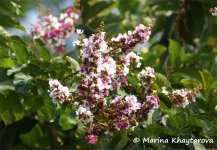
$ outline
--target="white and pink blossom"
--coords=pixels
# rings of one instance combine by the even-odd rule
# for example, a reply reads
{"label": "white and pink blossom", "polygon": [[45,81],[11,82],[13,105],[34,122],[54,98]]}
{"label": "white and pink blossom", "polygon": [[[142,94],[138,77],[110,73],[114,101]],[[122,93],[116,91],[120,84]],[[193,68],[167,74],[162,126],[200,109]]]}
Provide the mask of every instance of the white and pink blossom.
{"label": "white and pink blossom", "polygon": [[74,11],[73,8],[69,8],[63,13],[61,13],[59,18],[56,17],[52,15],[46,16],[42,19],[41,23],[37,23],[33,24],[33,26],[31,30],[31,33],[34,39],[40,38],[47,46],[49,48],[55,53],[59,53],[64,51],[65,49],[65,39],[73,35],[75,31],[75,23],[78,19],[79,18],[79,14]]}
{"label": "white and pink blossom", "polygon": [[155,78],[155,72],[153,68],[149,67],[145,67],[145,69],[144,69],[138,74],[138,78],[140,79],[145,78]]}
{"label": "white and pink blossom", "polygon": [[185,107],[191,103],[191,102],[195,102],[195,93],[192,91],[186,88],[182,89],[174,90],[172,92],[168,91],[164,88],[162,88],[162,93],[166,95],[172,102],[176,107]]}
{"label": "white and pink blossom", "polygon": [[212,16],[217,16],[217,7],[215,7],[210,10],[212,14]]}
{"label": "white and pink blossom", "polygon": [[159,107],[159,103],[158,105],[159,101],[159,98],[155,96],[146,96],[146,101],[152,105],[153,105],[153,109],[155,109]]}
{"label": "white and pink blossom", "polygon": [[68,87],[64,86],[61,84],[60,84],[58,80],[49,79],[51,80],[49,80],[50,92],[50,97],[52,97],[52,99],[53,103],[57,104],[58,103],[62,103],[66,101],[70,101],[71,100],[70,93]]}

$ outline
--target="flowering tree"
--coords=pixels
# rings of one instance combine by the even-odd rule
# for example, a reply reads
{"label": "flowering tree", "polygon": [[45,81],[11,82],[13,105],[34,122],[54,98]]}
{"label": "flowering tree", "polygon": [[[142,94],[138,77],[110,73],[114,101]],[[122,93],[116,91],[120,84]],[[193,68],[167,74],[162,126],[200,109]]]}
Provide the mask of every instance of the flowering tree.
{"label": "flowering tree", "polygon": [[[110,134],[116,130],[124,130],[138,126],[138,123],[146,119],[150,110],[158,108],[159,99],[157,95],[157,91],[152,89],[152,84],[155,77],[155,73],[154,69],[150,67],[146,67],[136,75],[138,80],[138,91],[135,91],[132,83],[128,79],[135,70],[141,66],[140,59],[143,59],[130,50],[138,44],[146,42],[148,40],[152,29],[141,24],[136,27],[134,31],[129,31],[128,34],[119,34],[118,37],[114,38],[107,42],[105,40],[105,32],[100,32],[92,36],[88,39],[83,39],[76,42],[79,47],[81,47],[81,57],[82,63],[78,69],[79,70],[78,75],[82,78],[79,82],[75,92],[73,93],[75,101],[74,103],[77,107],[76,114],[79,119],[84,123],[88,124],[87,134],[86,139],[89,144],[96,144],[99,135],[103,133]],[[164,88],[164,93],[171,99],[173,104],[178,107],[184,107],[192,101],[195,101],[195,92],[192,92],[187,89],[176,90],[171,93],[167,92]],[[63,86],[56,80],[51,79],[49,82],[50,86],[51,94],[54,103],[61,103],[72,100],[69,93],[70,93],[68,88]],[[114,91],[122,90],[121,89],[126,93],[122,95]]]}
{"label": "flowering tree", "polygon": [[[8,28],[17,28],[24,31],[17,18],[23,14],[24,4],[13,1],[0,2],[0,16],[3,20],[0,24],[0,120],[0,149],[86,149],[90,148],[105,149],[162,149],[197,149],[216,148],[217,144],[216,123],[216,94],[216,52],[217,32],[215,28],[216,24],[216,10],[217,2],[197,1],[186,0],[177,2],[171,0],[167,2],[159,1],[139,1],[135,0],[127,2],[123,0],[113,1],[88,1],[82,0],[76,2],[71,6],[63,10],[57,18],[52,14],[41,16],[41,22],[33,24],[30,34],[26,37],[16,36],[8,34]],[[73,52],[74,59],[69,51],[65,49],[66,44],[65,39],[74,35],[79,35],[78,39],[71,41],[76,47]]]}

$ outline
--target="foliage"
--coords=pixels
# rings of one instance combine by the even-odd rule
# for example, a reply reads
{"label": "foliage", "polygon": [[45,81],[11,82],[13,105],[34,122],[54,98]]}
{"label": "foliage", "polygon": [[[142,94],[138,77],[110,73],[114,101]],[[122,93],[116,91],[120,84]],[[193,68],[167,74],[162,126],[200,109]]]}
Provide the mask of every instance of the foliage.
{"label": "foliage", "polygon": [[[118,132],[114,132],[112,136],[108,135],[102,135],[96,145],[91,146],[84,143],[85,140],[84,135],[87,127],[76,118],[75,109],[74,105],[57,105],[53,103],[48,91],[49,87],[48,81],[50,78],[59,80],[63,84],[67,86],[71,92],[74,92],[80,80],[75,74],[78,66],[81,62],[79,58],[71,59],[70,52],[59,56],[53,56],[50,51],[40,39],[34,40],[30,37],[25,37],[10,35],[6,30],[10,28],[16,28],[25,31],[24,27],[21,26],[18,18],[24,14],[21,3],[18,1],[0,0],[0,16],[1,20],[0,25],[0,149],[6,150],[11,149],[89,149],[163,149],[194,149],[217,148],[217,92],[216,87],[217,79],[216,75],[217,71],[216,52],[217,54],[217,17],[212,16],[209,10],[217,5],[217,1],[207,0],[149,0],[145,1],[133,0],[129,1],[125,0],[103,1],[94,0],[88,1],[84,0],[80,0],[81,18],[76,28],[80,28],[84,29],[84,33],[88,38],[92,33],[96,33],[100,22],[104,21],[107,34],[107,38],[117,36],[117,33],[123,33],[141,23],[146,24],[152,20],[154,21],[151,37],[148,44],[148,50],[144,45],[135,47],[141,51],[142,63],[141,68],[148,66],[155,68],[156,74],[156,79],[153,84],[153,88],[160,92],[162,86],[168,87],[172,89],[180,89],[186,87],[190,89],[200,89],[199,93],[196,98],[196,102],[190,104],[184,108],[180,108],[174,107],[168,97],[162,94],[158,95],[160,99],[159,108],[154,110],[149,114],[147,119],[142,122],[133,130],[125,130]],[[141,141],[137,143],[133,143],[134,137],[143,138],[157,138],[170,139],[174,137],[204,139],[213,139],[214,144],[188,144],[144,143]],[[133,74],[129,78],[134,90],[137,90],[138,81]],[[121,95],[125,95],[126,91],[121,90],[117,92]],[[79,49],[77,49],[72,53],[78,53]]]}

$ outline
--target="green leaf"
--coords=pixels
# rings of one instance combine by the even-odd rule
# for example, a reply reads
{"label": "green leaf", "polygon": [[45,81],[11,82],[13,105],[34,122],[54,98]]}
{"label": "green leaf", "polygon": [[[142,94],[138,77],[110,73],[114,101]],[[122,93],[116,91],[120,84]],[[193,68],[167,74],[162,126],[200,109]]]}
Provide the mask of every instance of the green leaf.
{"label": "green leaf", "polygon": [[2,119],[6,125],[13,123],[14,121],[18,121],[23,118],[24,113],[23,110],[19,97],[15,92],[11,92],[6,96],[1,96],[0,99],[0,118],[2,118]]}
{"label": "green leaf", "polygon": [[75,136],[78,138],[84,135],[85,132],[87,128],[83,123],[79,123],[76,131],[75,132]]}
{"label": "green leaf", "polygon": [[46,138],[42,129],[39,124],[38,126],[38,124],[34,126],[30,132],[23,134],[20,135],[20,138],[23,144],[25,144],[27,146],[36,148],[49,149],[49,143],[47,138]]}
{"label": "green leaf", "polygon": [[0,36],[6,37],[10,35],[1,25],[0,28]]}
{"label": "green leaf", "polygon": [[73,71],[71,67],[69,67],[69,62],[64,59],[60,58],[62,59],[58,58],[53,58],[55,59],[52,59],[50,64],[49,65],[48,67],[47,65],[46,71],[50,73],[52,75],[49,77],[54,78],[61,78],[65,76],[72,75],[72,71]]}
{"label": "green leaf", "polygon": [[200,82],[198,80],[190,79],[182,79],[181,82],[185,87],[188,87],[194,89],[192,88],[197,88],[202,86]]}
{"label": "green leaf", "polygon": [[161,123],[165,126],[167,126],[167,122],[169,117],[168,115],[164,115],[161,120]]}
{"label": "green leaf", "polygon": [[185,56],[185,52],[184,51],[181,47],[180,44],[175,41],[171,39],[169,41],[169,56],[171,64],[173,67],[179,67],[181,65],[182,61],[183,60]]}
{"label": "green leaf", "polygon": [[43,134],[42,130],[41,130],[40,126],[36,125],[30,132],[25,134],[21,134],[20,137],[21,141],[26,145],[31,147],[35,145],[40,139]]}
{"label": "green leaf", "polygon": [[1,14],[0,17],[1,23],[0,21],[0,26],[5,27],[7,27],[8,29],[8,27],[20,29],[20,30],[25,31],[25,28],[24,27],[20,25],[19,20],[12,16],[7,15],[3,14]]}
{"label": "green leaf", "polygon": [[50,53],[46,46],[45,45],[40,39],[37,39],[33,42],[35,43],[35,47],[36,47],[41,58],[43,58],[45,60],[50,60],[52,58]]}
{"label": "green leaf", "polygon": [[171,115],[172,113],[166,104],[162,101],[160,101],[159,105],[161,106],[159,107],[160,109],[164,114]]}
{"label": "green leaf", "polygon": [[120,32],[120,26],[119,28],[120,22],[122,19],[123,21],[123,17],[120,16],[115,14],[107,14],[109,15],[105,15],[98,17],[93,21],[88,24],[91,29],[95,31],[95,29],[99,27],[99,26],[102,21],[105,23],[105,31],[109,31],[107,33],[107,37],[108,35],[109,37],[117,33],[118,32]]}
{"label": "green leaf", "polygon": [[55,106],[51,100],[51,98],[48,98],[46,95],[44,98],[44,102],[43,106],[39,109],[38,109],[37,113],[40,118],[41,119],[47,121],[53,121],[55,117],[56,113]]}
{"label": "green leaf", "polygon": [[203,144],[199,143],[193,143],[195,150],[206,150],[205,146]]}
{"label": "green leaf", "polygon": [[21,64],[23,65],[17,65],[12,68],[7,70],[7,75],[10,76],[13,74],[14,74],[21,71],[25,66],[26,68],[26,64]]}
{"label": "green leaf", "polygon": [[5,0],[7,1],[0,1],[0,14],[6,14],[14,16],[18,15],[22,15],[22,11],[21,10],[20,5],[13,1],[9,1]]}
{"label": "green leaf", "polygon": [[66,109],[65,112],[63,112],[60,116],[59,123],[62,129],[64,130],[68,130],[74,127],[74,124],[75,126],[78,122],[78,120],[71,115],[71,111],[68,109]]}
{"label": "green leaf", "polygon": [[15,73],[13,84],[14,82],[15,88],[16,86],[16,90],[19,94],[19,92],[21,93],[25,93],[29,91],[29,85],[32,79],[32,77],[28,75],[21,73],[17,73],[16,75]]}
{"label": "green leaf", "polygon": [[96,19],[95,16],[99,13],[103,11],[112,5],[114,2],[110,1],[100,1],[98,2],[97,2],[91,6],[90,6],[87,1],[87,5],[89,7],[88,9],[84,9],[83,16],[86,23],[89,19],[90,20]]}
{"label": "green leaf", "polygon": [[169,116],[168,121],[169,124],[177,128],[182,129],[186,127],[188,123],[188,119],[187,115],[183,112],[182,112],[172,115]]}
{"label": "green leaf", "polygon": [[7,58],[8,56],[8,50],[7,52],[5,47],[1,47],[0,45],[0,59],[3,58]]}
{"label": "green leaf", "polygon": [[171,87],[170,81],[162,74],[160,73],[156,73],[156,79],[154,85],[156,87],[158,91],[161,91],[161,88],[164,87]]}
{"label": "green leaf", "polygon": [[131,85],[133,86],[134,90],[136,90],[137,91],[139,87],[138,86],[139,81],[137,77],[133,74],[132,74],[128,76],[128,80]]}
{"label": "green leaf", "polygon": [[210,90],[211,87],[212,89],[213,83],[213,78],[211,74],[210,75],[209,71],[205,70],[201,70],[203,71],[200,71],[200,74],[203,82],[203,86],[205,90]]}
{"label": "green leaf", "polygon": [[122,14],[123,13],[127,11],[131,11],[132,13],[136,11],[139,6],[139,4],[140,4],[138,0],[128,1],[124,0],[120,0],[117,2],[119,2],[118,6]]}
{"label": "green leaf", "polygon": [[33,93],[33,95],[27,95],[27,94],[23,96],[23,101],[24,99],[23,104],[23,108],[28,111],[28,110],[34,112],[38,110],[43,104],[43,97],[41,96],[35,96],[37,95]]}
{"label": "green leaf", "polygon": [[17,17],[23,15],[23,13],[21,9],[20,5],[13,1],[3,0],[1,1],[0,2],[0,17],[1,23],[0,21],[0,26],[10,28],[10,27],[14,27],[21,30],[25,31],[25,28],[21,26]]}
{"label": "green leaf", "polygon": [[1,59],[0,60],[0,67],[5,68],[10,68],[14,66],[15,65],[14,61],[10,58],[3,58]]}
{"label": "green leaf", "polygon": [[12,80],[7,80],[9,81],[0,82],[0,92],[2,92],[2,93],[7,90],[15,90],[15,88]]}
{"label": "green leaf", "polygon": [[166,49],[167,48],[163,45],[159,44],[155,45],[154,45],[149,48],[149,52],[153,54],[155,56],[159,57],[163,54],[165,53]]}
{"label": "green leaf", "polygon": [[10,108],[6,99],[5,96],[4,97],[1,93],[0,96],[0,119],[4,121],[3,122],[7,125],[12,123],[14,119],[14,115],[13,114],[10,110]]}
{"label": "green leaf", "polygon": [[152,110],[148,113],[147,124],[149,125],[153,123],[153,118],[154,110]]}
{"label": "green leaf", "polygon": [[127,94],[125,90],[119,89],[117,92],[117,94],[123,96],[127,96]]}
{"label": "green leaf", "polygon": [[70,64],[73,68],[73,69],[77,70],[78,66],[79,68],[79,63],[74,59],[68,56],[66,56],[66,59]]}
{"label": "green leaf", "polygon": [[15,53],[17,61],[21,64],[22,63],[27,63],[29,59],[29,55],[30,55],[28,52],[26,43],[24,43],[24,41],[17,36],[12,36],[11,38],[10,36],[9,42],[8,44],[12,51]]}

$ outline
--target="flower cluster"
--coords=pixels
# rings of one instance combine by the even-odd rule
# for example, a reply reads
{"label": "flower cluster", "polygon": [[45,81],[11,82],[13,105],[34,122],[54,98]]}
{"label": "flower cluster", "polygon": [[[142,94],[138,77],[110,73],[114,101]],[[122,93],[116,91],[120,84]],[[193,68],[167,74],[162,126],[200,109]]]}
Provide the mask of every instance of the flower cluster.
{"label": "flower cluster", "polygon": [[[129,128],[135,126],[137,126],[138,122],[142,120],[147,117],[148,112],[152,109],[154,109],[158,107],[158,98],[159,97],[149,96],[154,98],[154,100],[150,100],[149,99],[148,97],[142,100],[138,100],[138,98],[134,95],[129,95],[124,98],[122,96],[118,96],[113,100],[111,101],[110,108],[106,111],[110,111],[111,114],[112,112],[112,121],[110,125],[109,125],[112,130],[112,127],[118,130],[128,129]],[[157,105],[153,106],[153,104],[154,103]],[[156,100],[157,98],[157,101],[154,101]]]}
{"label": "flower cluster", "polygon": [[157,108],[158,108],[159,104],[158,106],[159,100],[160,99],[156,96],[146,96],[146,101],[151,104],[154,109]]}
{"label": "flower cluster", "polygon": [[157,78],[155,77],[155,73],[154,69],[148,66],[149,67],[144,67],[146,68],[142,70],[138,75],[138,77],[141,82],[141,84],[145,86],[147,91],[153,82],[153,79]]}
{"label": "flower cluster", "polygon": [[147,42],[147,41],[150,37],[151,32],[151,28],[150,26],[146,27],[144,25],[140,24],[140,25],[136,27],[134,31],[128,31],[128,33],[123,34],[119,34],[118,37],[114,38],[111,39],[110,45],[116,45],[115,49],[116,48],[118,47],[121,48],[126,51],[129,50],[134,47],[139,43],[141,44]]}
{"label": "flower cluster", "polygon": [[91,134],[86,137],[86,138],[89,144],[96,144],[98,140],[98,135]]}
{"label": "flower cluster", "polygon": [[154,69],[150,67],[147,67],[141,71],[138,75],[139,79],[141,79],[145,80],[155,78],[155,73]]}
{"label": "flower cluster", "polygon": [[[152,85],[156,76],[154,69],[148,66],[142,69],[136,77],[136,74],[141,65],[141,57],[131,50],[138,44],[141,44],[147,41],[150,35],[150,27],[146,27],[142,25],[138,25],[135,30],[123,35],[121,34],[117,37],[107,41],[105,36],[105,32],[99,32],[90,36],[89,38],[80,39],[75,42],[76,45],[81,48],[80,57],[82,62],[78,69],[78,76],[81,78],[74,94],[75,96],[76,115],[79,120],[88,126],[85,138],[89,144],[96,144],[101,134],[111,134],[115,131],[132,129],[147,118],[148,114],[151,110],[159,107],[159,99],[157,95],[157,91],[152,89]],[[177,90],[170,92],[164,89],[163,93],[169,97],[174,105],[178,107],[185,107],[190,102],[195,101],[196,92],[185,89]],[[61,103],[69,100],[70,95],[67,89],[60,84],[55,80],[51,80],[50,83],[51,91],[50,95],[55,103]],[[139,84],[135,85],[131,79],[133,78]],[[123,91],[123,96],[118,92]],[[80,29],[78,32],[83,33]]]}
{"label": "flower cluster", "polygon": [[80,97],[84,97],[84,99],[88,99],[92,103],[99,100],[103,101],[104,97],[108,96],[109,92],[109,90],[113,90],[117,88],[119,86],[115,79],[116,77],[116,73],[117,69],[116,62],[113,58],[107,55],[104,55],[107,49],[107,44],[105,41],[105,33],[99,33],[99,34],[91,36],[86,44],[84,49],[81,52],[81,56],[83,64],[79,67],[80,75],[81,75],[85,77],[81,82],[81,83],[78,88],[78,94]]}
{"label": "flower cluster", "polygon": [[60,103],[60,104],[66,101],[70,101],[71,99],[70,93],[68,87],[66,87],[59,83],[59,82],[60,81],[51,79],[49,80],[50,92],[50,97],[52,97],[53,104],[54,102],[55,104]]}
{"label": "flower cluster", "polygon": [[186,88],[178,90],[175,90],[171,92],[167,91],[165,87],[162,88],[162,93],[166,95],[176,107],[186,107],[189,103],[194,102],[195,102],[196,92],[197,91],[192,91]]}
{"label": "flower cluster", "polygon": [[213,7],[215,8],[211,8],[210,11],[211,12],[213,16],[217,16],[217,7]]}
{"label": "flower cluster", "polygon": [[93,121],[93,114],[90,110],[90,109],[86,103],[85,102],[84,100],[82,103],[81,102],[76,112],[77,117],[83,122],[85,123],[89,123]]}
{"label": "flower cluster", "polygon": [[59,18],[56,17],[51,15],[47,16],[44,17],[40,23],[36,23],[34,24],[32,30],[31,28],[31,33],[34,39],[39,38],[41,38],[47,46],[49,48],[55,52],[55,53],[59,53],[64,51],[65,49],[65,38],[67,38],[73,35],[75,31],[74,23],[78,20],[79,16],[79,14],[75,12],[73,8],[69,8],[63,13],[61,13]]}
{"label": "flower cluster", "polygon": [[123,75],[124,75],[126,76],[129,72],[130,68],[129,68],[131,64],[132,68],[137,67],[135,68],[139,68],[141,65],[140,60],[143,59],[136,54],[137,53],[131,52],[125,56],[124,59],[124,63],[123,67],[124,65],[124,70]]}
{"label": "flower cluster", "polygon": [[116,113],[114,111],[113,113],[113,124],[110,125],[113,126],[118,130],[128,129],[131,126],[135,126],[136,124],[135,116],[137,112],[141,109],[141,103],[140,103],[135,95],[128,95],[130,96],[126,96],[123,100],[123,97],[121,96],[117,96],[113,101],[112,99],[111,104],[110,106],[113,112],[115,109]]}
{"label": "flower cluster", "polygon": [[155,73],[152,67],[146,67],[140,74],[139,78],[144,84],[140,86],[146,87],[146,96],[136,93],[129,92],[130,94],[126,96],[114,95],[114,99],[110,100],[110,94],[124,87],[131,88],[128,82],[128,76],[130,71],[133,71],[141,66],[141,62],[140,61],[142,58],[130,50],[138,44],[141,44],[147,41],[150,35],[150,27],[146,27],[143,25],[138,25],[135,30],[126,34],[113,38],[107,42],[105,38],[105,32],[100,32],[91,36],[87,39],[78,40],[74,43],[81,48],[81,57],[82,63],[79,68],[79,76],[82,78],[77,88],[76,99],[77,110],[76,111],[77,117],[84,123],[88,124],[89,126],[86,137],[89,144],[95,144],[100,134],[110,132],[117,130],[124,130],[136,126],[141,121],[145,119],[150,110],[158,107],[159,98],[158,98],[156,93],[151,90],[151,85],[152,81],[155,77]]}

